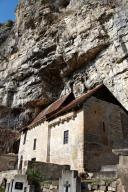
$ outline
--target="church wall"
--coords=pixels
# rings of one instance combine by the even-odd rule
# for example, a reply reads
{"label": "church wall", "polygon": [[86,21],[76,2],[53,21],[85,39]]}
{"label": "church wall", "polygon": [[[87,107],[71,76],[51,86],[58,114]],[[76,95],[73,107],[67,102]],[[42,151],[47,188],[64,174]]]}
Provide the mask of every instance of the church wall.
{"label": "church wall", "polygon": [[[25,169],[26,169],[27,165],[27,161],[29,161],[35,158],[36,161],[46,162],[47,160],[47,146],[48,140],[47,142],[48,136],[48,127],[47,122],[45,122],[27,131],[26,140],[25,144],[23,144],[24,142],[25,133],[22,133],[21,138],[19,151],[18,160],[18,168],[20,165],[21,156],[23,157],[23,161],[22,168]],[[36,145],[35,150],[33,149],[34,145],[34,139],[36,139]]]}
{"label": "church wall", "polygon": [[84,108],[84,115],[85,137],[85,152],[84,156],[85,166],[86,170],[91,171],[99,171],[104,169],[104,171],[109,164],[111,168],[114,165],[118,164],[119,160],[117,155],[116,155],[111,151],[114,149],[118,149],[122,147],[123,147],[124,143],[123,133],[121,119],[121,112],[123,112],[121,108],[120,107],[108,102],[97,99],[93,97],[92,97],[85,103]]}
{"label": "church wall", "polygon": [[[80,173],[86,170],[90,172],[100,171],[104,170],[106,166],[115,166],[119,161],[118,156],[113,153],[113,150],[122,148],[127,144],[124,139],[124,129],[126,132],[127,123],[124,117],[128,117],[127,116],[124,111],[118,106],[108,102],[92,97],[86,101],[81,109],[76,111],[70,112],[64,115],[55,118],[55,119],[48,122],[45,122],[28,131],[26,137],[26,141],[23,145],[25,134],[22,133],[21,137],[19,153],[18,160],[18,167],[20,167],[20,160],[23,155],[22,169],[27,169],[27,161],[36,160],[34,161],[53,163],[63,165],[70,165],[72,170],[78,170]],[[64,144],[64,135],[67,130],[68,132],[68,142]],[[33,149],[34,143],[34,139],[36,139],[36,150]],[[122,113],[123,115],[123,122],[122,119]]]}
{"label": "church wall", "polygon": [[[83,120],[83,111],[81,110],[75,114],[75,112],[73,113],[67,113],[69,114],[56,118],[52,123],[51,121],[50,132],[50,163],[62,164],[67,165],[71,165],[71,170],[79,170],[81,173],[83,170],[83,147],[84,139],[83,135],[84,131]],[[69,135],[68,142],[67,144],[64,144],[64,131],[68,131],[67,130],[69,131]]]}

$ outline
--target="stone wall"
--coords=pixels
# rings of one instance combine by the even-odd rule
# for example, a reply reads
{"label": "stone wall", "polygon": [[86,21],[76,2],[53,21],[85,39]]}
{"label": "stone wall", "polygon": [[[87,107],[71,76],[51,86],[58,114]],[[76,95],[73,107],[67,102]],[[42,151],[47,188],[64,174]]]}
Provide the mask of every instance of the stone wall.
{"label": "stone wall", "polygon": [[39,190],[36,188],[38,188],[44,192],[58,192],[59,186],[59,178],[60,178],[62,174],[62,169],[63,171],[70,170],[70,168],[69,166],[53,164],[51,163],[33,162],[29,162],[28,164],[28,168],[27,172],[29,184],[31,185],[34,181],[38,181],[38,187],[35,183],[35,192]]}
{"label": "stone wall", "polygon": [[86,180],[86,182],[82,182],[81,187],[81,189],[82,187],[81,192],[87,192],[85,191],[90,192],[117,192],[117,180],[115,179],[111,179],[108,178],[104,179],[96,179]]}
{"label": "stone wall", "polygon": [[41,180],[46,180],[50,179],[52,180],[56,179],[55,180],[59,179],[60,175],[61,177],[62,171],[63,170],[69,170],[70,168],[70,166],[66,165],[61,165],[50,163],[37,162],[33,162],[29,161],[28,164],[28,168],[27,173],[28,175],[29,171],[33,171],[38,172],[40,176],[43,179]]}
{"label": "stone wall", "polygon": [[[15,151],[14,147],[13,149],[14,145],[14,144],[17,140],[18,138],[19,140],[20,133],[19,135],[18,131],[12,131],[8,129],[4,129],[0,128],[0,155],[1,153],[3,154],[13,152]],[[16,153],[18,153],[17,149],[16,149]],[[18,146],[18,143],[17,144]]]}
{"label": "stone wall", "polygon": [[[83,154],[84,136],[83,138],[84,132],[84,126],[83,121],[84,123],[83,114],[83,110],[80,110],[80,111],[72,113],[69,113],[60,117],[58,117],[52,122],[48,123],[50,124],[50,162],[53,163],[69,165],[71,165],[71,170],[76,170],[83,171],[84,167],[83,166]],[[68,142],[69,143],[64,144],[64,131],[69,131]]]}
{"label": "stone wall", "polygon": [[[30,185],[32,183],[33,179],[37,181],[39,181],[40,185],[39,185],[41,190],[45,192],[62,192],[68,185],[71,192],[77,191],[75,192],[116,192],[118,184],[117,177],[113,177],[105,176],[104,178],[101,176],[99,174],[97,178],[93,177],[86,179],[81,176],[81,179],[79,175],[78,177],[78,172],[76,171],[70,171],[70,167],[68,166],[59,165],[55,164],[48,163],[34,162],[29,162],[28,165],[28,169],[27,173],[29,182]],[[38,188],[35,188],[35,192],[37,189]]]}
{"label": "stone wall", "polygon": [[1,155],[0,158],[0,172],[3,171],[11,170],[16,169],[17,169],[17,165],[18,161],[16,160],[18,160],[17,155],[13,154],[9,154],[5,155]]}
{"label": "stone wall", "polygon": [[118,178],[119,176],[118,185],[118,192],[127,192],[128,190],[128,149],[127,151],[127,155],[123,155],[123,153],[120,157],[119,165],[118,170]]}
{"label": "stone wall", "polygon": [[[24,137],[25,137],[25,133],[22,133],[21,136],[19,151],[18,156],[18,167],[20,166],[20,162],[22,157],[23,157],[22,162],[22,169],[26,170],[27,166],[27,161],[31,161],[34,158],[36,158],[36,161],[46,162],[47,160],[47,154],[48,132],[48,126],[47,122],[45,122],[40,124],[34,128],[31,129],[26,132],[26,140]],[[34,145],[34,139],[36,139],[36,146],[35,150],[33,149]],[[24,138],[25,139],[25,143],[24,140]]]}
{"label": "stone wall", "polygon": [[[26,140],[25,137],[25,133],[22,133],[20,143],[20,145],[18,157],[18,167],[20,167],[20,162],[22,164],[22,169],[23,173],[27,168],[28,163],[27,162],[33,159],[36,161],[54,163],[64,165],[71,165],[71,169],[75,170],[79,170],[83,171],[83,142],[84,144],[83,138],[84,140],[83,133],[83,111],[81,110],[82,111],[72,113],[72,112],[62,116],[54,119],[53,121],[47,122],[42,123],[34,128],[31,129],[26,132]],[[64,131],[67,131],[65,130],[69,130],[69,140],[67,144],[63,144],[64,138]],[[33,150],[34,143],[34,139],[38,139],[36,141],[36,148],[37,149]],[[25,142],[24,144],[24,140],[25,138]],[[21,160],[21,159],[22,157],[22,163]]]}
{"label": "stone wall", "polygon": [[[51,122],[50,128],[51,128],[50,133],[50,161],[54,163],[64,164],[66,163],[71,165],[71,170],[77,170],[82,171],[82,168],[86,170],[94,172],[97,171],[102,171],[109,170],[114,175],[116,171],[116,166],[119,162],[119,158],[118,155],[114,154],[112,150],[117,149],[123,148],[124,146],[128,146],[125,139],[124,134],[124,130],[127,131],[127,115],[123,109],[117,105],[92,97],[85,102],[84,107],[84,115],[81,110],[81,112],[76,112],[76,116],[74,119],[70,119],[70,113],[61,117],[57,118]],[[63,143],[63,135],[65,130],[69,130],[69,143],[65,145]],[[122,119],[122,114],[123,116],[123,122]],[[59,137],[56,136],[59,135]]]}
{"label": "stone wall", "polygon": [[121,116],[121,111],[123,114],[123,110],[120,107],[110,103],[95,98],[91,98],[85,103],[84,108],[84,117],[85,135],[84,133],[85,141],[85,156],[84,154],[85,162],[85,166],[88,171],[93,171],[102,170],[105,166],[110,165],[115,165],[119,163],[119,159],[117,155],[115,155],[112,151],[112,149],[118,149],[124,146],[124,140],[122,127]]}
{"label": "stone wall", "polygon": [[18,172],[17,170],[7,170],[9,171],[4,171],[0,172],[0,186],[4,180],[5,178],[9,183],[11,181]]}
{"label": "stone wall", "polygon": [[[55,119],[48,122],[44,122],[29,130],[25,133],[22,133],[21,137],[19,153],[18,160],[18,168],[22,163],[22,171],[24,168],[24,172],[27,168],[27,162],[31,160],[43,162],[47,162],[54,163],[62,165],[70,165],[72,170],[79,170],[79,172],[84,172],[85,170],[94,172],[96,172],[106,168],[104,167],[109,165],[113,166],[118,164],[119,160],[118,156],[111,151],[114,149],[118,149],[123,148],[127,143],[125,138],[124,140],[124,131],[126,128],[127,122],[126,124],[127,117],[126,113],[118,106],[108,102],[98,99],[95,97],[90,97],[85,103],[83,107],[78,108],[72,112],[68,112],[64,115],[55,118]],[[65,131],[68,131],[68,142],[64,144],[64,135]],[[36,147],[34,150],[34,139],[36,139]],[[123,122],[122,119],[122,114],[123,116]]]}

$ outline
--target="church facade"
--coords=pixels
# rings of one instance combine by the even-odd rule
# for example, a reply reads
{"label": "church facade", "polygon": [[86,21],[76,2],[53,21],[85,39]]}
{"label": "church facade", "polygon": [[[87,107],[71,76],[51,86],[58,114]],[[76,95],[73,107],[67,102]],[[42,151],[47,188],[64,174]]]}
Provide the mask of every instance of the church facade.
{"label": "church facade", "polygon": [[45,109],[33,120],[31,124],[24,128],[21,132],[21,136],[19,152],[18,157],[18,167],[24,174],[27,169],[28,161],[35,161],[59,164],[62,165],[70,165],[71,170],[77,170],[81,173],[86,171],[93,172],[102,170],[105,166],[110,165],[114,166],[118,164],[118,156],[113,153],[113,149],[118,149],[127,145],[124,138],[124,129],[126,133],[127,125],[123,124],[122,117],[127,120],[127,115],[125,111],[118,104],[115,98],[110,94],[109,96],[109,91],[105,89],[106,93],[105,94],[106,96],[101,95],[101,91],[103,94],[103,86],[99,86],[76,98],[71,93],[61,98],[53,103]]}

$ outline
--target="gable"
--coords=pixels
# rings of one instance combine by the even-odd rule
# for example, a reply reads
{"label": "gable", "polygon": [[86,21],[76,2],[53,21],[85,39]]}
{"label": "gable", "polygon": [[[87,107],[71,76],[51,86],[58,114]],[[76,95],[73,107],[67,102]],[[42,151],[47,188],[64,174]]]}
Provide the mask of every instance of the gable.
{"label": "gable", "polygon": [[99,85],[83,94],[77,98],[75,100],[74,94],[72,93],[68,94],[54,102],[38,114],[38,116],[33,120],[31,124],[27,126],[27,129],[34,127],[45,120],[50,121],[58,116],[59,116],[74,110],[77,108],[80,108],[83,104],[85,102],[92,96],[97,98],[98,99],[106,101],[110,103],[112,103],[119,106],[126,112],[126,111],[122,105],[119,102],[106,87],[106,86],[102,84],[103,85]]}
{"label": "gable", "polygon": [[48,120],[46,119],[50,117],[50,116],[58,111],[67,105],[76,98],[74,97],[73,93],[69,93],[71,94],[66,95],[63,97],[54,102],[38,114],[36,118],[33,120],[31,124],[26,127],[29,128],[29,129],[37,125],[45,120]]}

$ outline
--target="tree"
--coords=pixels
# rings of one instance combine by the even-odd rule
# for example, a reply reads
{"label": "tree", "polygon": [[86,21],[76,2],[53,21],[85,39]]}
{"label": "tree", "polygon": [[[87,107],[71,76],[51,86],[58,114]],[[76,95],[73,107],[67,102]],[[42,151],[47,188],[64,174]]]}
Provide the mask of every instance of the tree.
{"label": "tree", "polygon": [[12,20],[9,20],[4,24],[8,27],[12,27],[14,23]]}

